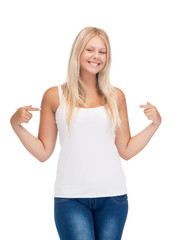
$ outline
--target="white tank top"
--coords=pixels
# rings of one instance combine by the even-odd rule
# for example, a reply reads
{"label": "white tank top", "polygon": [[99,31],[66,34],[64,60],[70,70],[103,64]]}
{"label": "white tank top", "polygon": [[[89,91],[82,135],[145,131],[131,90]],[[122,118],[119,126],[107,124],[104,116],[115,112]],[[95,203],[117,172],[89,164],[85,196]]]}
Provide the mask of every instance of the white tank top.
{"label": "white tank top", "polygon": [[[104,106],[92,108],[79,108],[76,118],[72,118],[71,124],[70,135],[69,133],[65,114],[66,110],[61,107],[61,102],[64,98],[60,84],[58,88],[60,100],[60,105],[55,114],[55,118],[59,134],[59,140],[61,148],[58,159],[56,177],[54,188],[54,197],[81,198],[103,197],[110,196],[122,195],[127,193],[126,182],[125,183],[126,178],[122,168],[120,157],[115,144],[115,132],[116,122],[113,124],[111,129],[109,121],[110,121]],[[75,107],[75,111],[77,111],[77,107]]]}

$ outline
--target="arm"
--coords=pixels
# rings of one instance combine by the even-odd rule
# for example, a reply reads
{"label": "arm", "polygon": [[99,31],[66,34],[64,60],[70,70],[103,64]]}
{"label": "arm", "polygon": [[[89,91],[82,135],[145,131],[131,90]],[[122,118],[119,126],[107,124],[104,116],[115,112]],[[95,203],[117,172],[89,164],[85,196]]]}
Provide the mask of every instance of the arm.
{"label": "arm", "polygon": [[131,138],[131,136],[129,124],[128,117],[126,100],[125,95],[122,90],[118,89],[120,88],[115,88],[117,92],[117,100],[119,115],[122,122],[122,128],[117,128],[115,133],[116,135],[115,140],[115,144],[117,148],[119,154],[124,160],[128,160],[127,151],[126,151],[128,143]]}
{"label": "arm", "polygon": [[140,132],[129,140],[126,150],[127,160],[128,160],[134,156],[142,150],[148,143],[156,131],[158,129],[159,125],[156,125],[152,123],[150,124]]}
{"label": "arm", "polygon": [[144,111],[145,114],[149,120],[153,120],[154,121],[150,124],[139,133],[130,139],[128,143],[126,151],[127,153],[127,158],[129,159],[131,158],[141,151],[148,143],[160,125],[162,120],[160,115],[158,111],[155,106],[148,102],[147,101],[147,105],[140,105],[139,107],[145,108]]}
{"label": "arm", "polygon": [[13,122],[11,119],[11,124],[14,131],[26,149],[36,158],[41,162],[43,162],[45,158],[46,154],[45,153],[45,149],[42,143],[39,139],[34,136],[23,127],[22,125],[18,124],[13,124]]}
{"label": "arm", "polygon": [[27,111],[32,111],[35,109],[31,107],[26,107],[18,109],[16,113],[11,117],[10,122],[12,126],[13,129],[26,149],[36,158],[41,162],[45,161],[49,158],[53,151],[55,146],[57,135],[57,127],[55,122],[54,113],[52,106],[54,105],[54,96],[56,96],[56,89],[54,86],[53,88],[49,88],[44,94],[42,99],[40,115],[40,120],[38,137],[33,136],[30,132],[28,132],[22,125],[18,124],[23,122],[27,123],[30,119],[26,120],[28,116],[32,116],[33,115]]}
{"label": "arm", "polygon": [[150,140],[151,138],[158,128],[161,122],[161,118],[159,113],[155,107],[156,106],[150,105],[152,104],[144,105],[140,105],[140,107],[144,107],[146,108],[144,111],[148,118],[148,119],[153,120],[153,122],[139,133],[133,137],[131,137],[129,124],[127,110],[127,106],[125,96],[123,92],[118,88],[116,88],[117,92],[118,100],[118,107],[119,113],[122,123],[122,129],[117,128],[116,130],[116,134],[115,143],[118,150],[119,154],[123,159],[128,160],[130,159],[142,150],[147,144]]}

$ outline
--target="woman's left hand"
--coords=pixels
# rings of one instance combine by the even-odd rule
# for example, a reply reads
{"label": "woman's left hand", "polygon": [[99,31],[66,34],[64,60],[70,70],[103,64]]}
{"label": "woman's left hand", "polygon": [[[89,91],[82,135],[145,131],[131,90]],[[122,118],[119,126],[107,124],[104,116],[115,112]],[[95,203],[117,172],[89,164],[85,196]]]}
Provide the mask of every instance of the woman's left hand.
{"label": "woman's left hand", "polygon": [[139,105],[139,107],[144,108],[145,108],[144,111],[144,112],[148,119],[153,121],[152,123],[156,125],[160,125],[162,120],[160,115],[156,107],[150,103],[148,102],[147,101],[147,105]]}

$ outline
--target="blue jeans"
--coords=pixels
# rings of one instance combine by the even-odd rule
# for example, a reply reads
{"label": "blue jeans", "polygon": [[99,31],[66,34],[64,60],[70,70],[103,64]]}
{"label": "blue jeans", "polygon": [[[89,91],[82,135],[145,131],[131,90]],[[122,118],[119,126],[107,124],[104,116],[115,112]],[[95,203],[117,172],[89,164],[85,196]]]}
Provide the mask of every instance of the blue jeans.
{"label": "blue jeans", "polygon": [[128,212],[128,198],[127,193],[123,195],[114,196],[108,197],[86,198],[68,198],[54,197],[54,215],[55,223],[60,240],[119,240],[121,239]]}

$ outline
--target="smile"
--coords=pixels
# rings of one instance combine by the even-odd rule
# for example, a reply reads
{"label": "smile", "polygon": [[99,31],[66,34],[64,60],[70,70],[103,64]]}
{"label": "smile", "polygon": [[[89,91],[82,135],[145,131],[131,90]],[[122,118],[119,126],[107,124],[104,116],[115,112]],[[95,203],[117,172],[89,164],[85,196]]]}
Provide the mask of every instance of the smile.
{"label": "smile", "polygon": [[100,65],[100,63],[96,63],[94,62],[88,61],[89,64],[96,67],[96,66]]}

